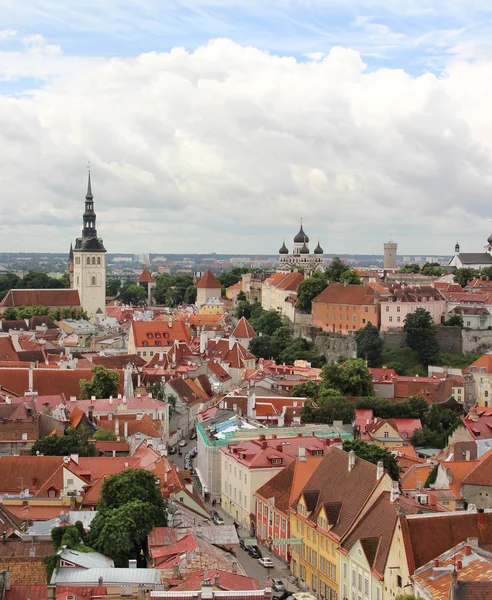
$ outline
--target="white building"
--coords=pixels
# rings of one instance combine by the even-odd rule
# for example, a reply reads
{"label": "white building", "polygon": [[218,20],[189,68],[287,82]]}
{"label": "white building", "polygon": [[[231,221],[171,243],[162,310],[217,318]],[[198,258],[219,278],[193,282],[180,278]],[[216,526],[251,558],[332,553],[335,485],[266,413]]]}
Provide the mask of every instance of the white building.
{"label": "white building", "polygon": [[96,216],[91,188],[91,181],[89,172],[87,193],[85,199],[85,210],[83,216],[83,225],[82,236],[76,239],[75,247],[69,260],[73,260],[73,274],[72,287],[78,291],[82,308],[88,315],[89,319],[94,320],[97,315],[105,315],[106,297],[106,270],[105,257],[106,251],[102,239],[97,237],[96,222]]}

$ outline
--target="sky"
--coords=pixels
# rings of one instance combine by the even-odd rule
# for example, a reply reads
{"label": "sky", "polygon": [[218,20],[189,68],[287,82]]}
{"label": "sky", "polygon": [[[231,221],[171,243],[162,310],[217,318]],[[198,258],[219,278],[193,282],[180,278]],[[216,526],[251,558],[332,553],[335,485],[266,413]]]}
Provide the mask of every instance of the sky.
{"label": "sky", "polygon": [[80,233],[89,163],[100,235],[109,252],[274,254],[284,241],[290,249],[301,218],[313,249],[318,239],[326,253],[382,254],[382,244],[391,238],[398,243],[398,254],[450,255],[458,240],[463,251],[481,252],[492,229],[492,2],[485,0],[0,0],[0,206],[0,252],[63,252]]}

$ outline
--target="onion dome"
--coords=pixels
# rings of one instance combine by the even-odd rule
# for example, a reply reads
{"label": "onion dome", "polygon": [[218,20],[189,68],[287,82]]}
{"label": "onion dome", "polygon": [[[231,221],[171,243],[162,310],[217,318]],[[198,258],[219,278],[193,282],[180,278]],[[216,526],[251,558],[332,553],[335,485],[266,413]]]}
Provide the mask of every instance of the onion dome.
{"label": "onion dome", "polygon": [[302,223],[300,229],[294,239],[294,243],[309,243],[309,239],[308,237],[303,230]]}
{"label": "onion dome", "polygon": [[487,239],[488,244],[492,244],[492,233]]}
{"label": "onion dome", "polygon": [[324,254],[324,252],[319,243],[319,240],[316,249],[315,247],[314,254],[316,255],[320,255]]}
{"label": "onion dome", "polygon": [[309,250],[305,242],[303,246],[300,250],[300,254],[309,254]]}
{"label": "onion dome", "polygon": [[289,253],[288,249],[285,244],[285,242],[283,242],[282,246],[279,251],[279,254],[282,255],[287,255]]}

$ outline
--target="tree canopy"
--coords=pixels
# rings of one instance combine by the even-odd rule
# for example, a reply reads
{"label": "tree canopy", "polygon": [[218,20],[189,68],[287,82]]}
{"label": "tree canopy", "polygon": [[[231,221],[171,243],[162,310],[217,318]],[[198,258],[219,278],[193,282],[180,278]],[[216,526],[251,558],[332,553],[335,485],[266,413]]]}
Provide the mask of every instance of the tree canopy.
{"label": "tree canopy", "polygon": [[161,275],[156,275],[156,286],[154,292],[154,296],[157,304],[172,307],[178,306],[186,302],[184,298],[188,292],[187,300],[187,304],[193,296],[193,292],[189,288],[195,288],[193,278],[188,275],[171,275],[166,273]]}
{"label": "tree canopy", "polygon": [[317,270],[312,277],[304,279],[298,286],[296,307],[300,312],[307,313],[311,313],[312,304],[312,300],[322,292],[327,287],[328,283],[326,276]]}
{"label": "tree canopy", "polygon": [[405,343],[409,348],[415,351],[421,363],[425,366],[437,362],[439,354],[439,348],[435,327],[434,329],[432,318],[429,312],[422,308],[418,308],[415,312],[407,314],[404,325]]}
{"label": "tree canopy", "polygon": [[112,396],[117,396],[119,385],[119,373],[112,371],[101,365],[97,365],[90,370],[94,374],[90,380],[82,379],[80,382],[80,399],[89,399],[93,396],[99,399],[102,398],[108,398]]}
{"label": "tree canopy", "polygon": [[322,380],[321,385],[322,389],[334,389],[338,391],[341,396],[371,396],[373,391],[372,377],[363,359],[358,358],[356,359],[349,359],[342,363],[330,363],[325,365],[322,369]]}
{"label": "tree canopy", "polygon": [[121,288],[122,284],[120,280],[118,279],[113,278],[109,278],[106,282],[106,296],[110,297],[115,296],[118,294]]}
{"label": "tree canopy", "polygon": [[356,271],[344,263],[342,261],[339,257],[334,257],[328,266],[325,271],[325,277],[328,282],[346,282],[349,284],[361,284],[362,282]]}
{"label": "tree canopy", "polygon": [[93,434],[92,439],[98,441],[117,441],[117,437],[113,430],[108,429],[104,429],[100,428]]}
{"label": "tree canopy", "polygon": [[167,525],[167,514],[163,499],[152,472],[141,469],[127,469],[106,479],[103,485],[98,505],[98,514],[91,523],[90,544],[96,550],[112,558],[117,566],[127,566],[128,559],[137,557],[144,548],[146,543],[146,539],[153,527]]}
{"label": "tree canopy", "polygon": [[223,287],[227,288],[234,284],[242,280],[242,275],[251,271],[247,268],[237,267],[233,267],[231,270],[222,272],[217,278]]}
{"label": "tree canopy", "polygon": [[129,285],[124,285],[121,290],[120,294],[118,298],[122,303],[134,306],[145,306],[147,303],[147,293],[144,287],[134,283]]}
{"label": "tree canopy", "polygon": [[383,348],[383,341],[379,333],[379,330],[369,321],[365,327],[358,330],[356,333],[357,357],[367,360],[368,366],[372,367],[376,367],[380,365]]}
{"label": "tree canopy", "polygon": [[77,454],[84,457],[96,456],[96,448],[94,444],[89,441],[90,433],[85,427],[81,426],[76,429],[69,428],[64,435],[53,434],[36,440],[31,449],[31,455],[41,454],[45,456],[67,456],[71,454]]}
{"label": "tree canopy", "polygon": [[347,440],[343,442],[343,450],[348,451],[353,450],[358,457],[374,464],[376,464],[380,461],[382,461],[385,469],[393,481],[398,481],[399,477],[399,468],[395,456],[386,449],[358,440]]}
{"label": "tree canopy", "polygon": [[466,287],[470,281],[480,276],[480,271],[477,270],[470,267],[466,267],[458,269],[454,272],[454,281],[459,284],[463,287]]}

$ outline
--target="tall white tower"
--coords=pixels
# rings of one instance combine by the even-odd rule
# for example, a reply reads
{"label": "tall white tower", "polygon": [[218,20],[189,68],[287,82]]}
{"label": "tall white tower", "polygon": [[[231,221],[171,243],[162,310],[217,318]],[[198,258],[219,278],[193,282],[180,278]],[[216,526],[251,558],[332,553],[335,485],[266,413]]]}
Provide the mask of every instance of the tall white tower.
{"label": "tall white tower", "polygon": [[78,290],[82,307],[90,319],[94,320],[98,314],[105,315],[106,285],[105,247],[102,239],[97,237],[96,222],[96,214],[94,210],[94,202],[91,187],[91,180],[89,172],[87,192],[85,199],[85,210],[83,216],[83,224],[82,237],[77,238],[73,252],[73,288]]}
{"label": "tall white tower", "polygon": [[397,243],[390,240],[390,241],[384,244],[384,269],[396,269],[397,247]]}

